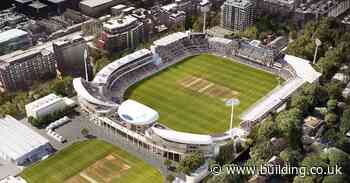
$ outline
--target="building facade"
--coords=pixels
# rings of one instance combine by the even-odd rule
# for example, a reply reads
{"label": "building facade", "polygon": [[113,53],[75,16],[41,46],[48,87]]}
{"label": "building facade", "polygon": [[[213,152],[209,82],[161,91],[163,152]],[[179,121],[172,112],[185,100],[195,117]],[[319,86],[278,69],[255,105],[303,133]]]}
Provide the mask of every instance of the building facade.
{"label": "building facade", "polygon": [[84,58],[85,50],[87,54],[87,52],[88,48],[85,39],[81,36],[77,36],[70,39],[67,39],[59,40],[53,43],[53,47],[54,51],[57,61],[57,68],[58,72],[62,75],[69,75],[77,77],[85,77],[86,72],[85,72],[88,67],[88,57],[85,64]]}
{"label": "building facade", "polygon": [[73,107],[76,103],[74,101],[68,98],[66,98],[60,97],[54,94],[50,94],[46,96],[30,103],[25,106],[27,117],[39,118],[47,116],[47,115],[58,111],[63,110],[69,107]]}
{"label": "building facade", "polygon": [[103,31],[101,36],[98,41],[97,46],[108,51],[120,51],[126,49],[130,49],[135,48],[143,41],[144,29],[144,24],[136,18],[132,16],[125,16],[121,18],[113,18],[104,23],[103,24]]}
{"label": "building facade", "polygon": [[255,1],[245,0],[229,0],[225,1],[221,8],[221,23],[223,27],[234,31],[243,31],[254,24],[256,16],[256,5]]}
{"label": "building facade", "polygon": [[34,81],[42,79],[47,79],[47,76],[56,76],[56,59],[53,51],[45,48],[35,48],[25,51],[19,50],[6,55],[0,56],[0,89],[1,91],[21,89],[32,85]]}

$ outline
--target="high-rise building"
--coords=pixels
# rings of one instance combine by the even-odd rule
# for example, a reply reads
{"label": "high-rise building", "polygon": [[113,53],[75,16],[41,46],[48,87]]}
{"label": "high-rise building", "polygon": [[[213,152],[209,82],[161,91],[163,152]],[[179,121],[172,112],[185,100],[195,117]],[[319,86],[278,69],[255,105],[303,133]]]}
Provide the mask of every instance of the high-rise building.
{"label": "high-rise building", "polygon": [[243,31],[254,24],[256,13],[256,2],[253,0],[226,0],[222,6],[221,9],[221,23],[223,27],[234,31]]}
{"label": "high-rise building", "polygon": [[113,18],[104,23],[103,24],[103,31],[101,37],[98,41],[97,46],[103,49],[110,51],[120,51],[125,49],[129,49],[136,48],[138,44],[142,42],[144,33],[144,24],[136,18],[132,16],[128,15],[121,18]]}
{"label": "high-rise building", "polygon": [[85,40],[82,36],[78,35],[70,38],[59,39],[53,43],[53,48],[57,61],[57,69],[60,75],[69,75],[77,77],[85,77],[86,73],[86,68],[89,68],[89,61],[87,60],[86,59],[87,63],[85,63],[84,56],[85,50],[89,50]]}
{"label": "high-rise building", "polygon": [[19,50],[6,55],[0,56],[0,91],[13,90],[19,89],[31,86],[34,81],[47,78],[47,76],[56,76],[56,59],[53,51],[42,47],[34,48],[25,51]]}

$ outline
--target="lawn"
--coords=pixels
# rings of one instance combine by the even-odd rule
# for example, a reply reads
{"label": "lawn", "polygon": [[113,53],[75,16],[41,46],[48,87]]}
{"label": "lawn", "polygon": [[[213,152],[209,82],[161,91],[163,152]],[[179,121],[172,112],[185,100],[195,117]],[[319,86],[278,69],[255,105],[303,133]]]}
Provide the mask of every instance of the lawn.
{"label": "lawn", "polygon": [[99,183],[142,183],[147,182],[158,183],[162,183],[163,179],[159,171],[153,168],[143,161],[112,145],[99,140],[90,140],[87,141],[76,143],[61,151],[52,157],[24,170],[20,176],[24,178],[29,183],[89,183],[92,182],[86,179],[87,177]]}
{"label": "lawn", "polygon": [[205,134],[210,133],[221,133],[229,129],[230,108],[224,105],[225,98],[236,97],[242,102],[235,110],[235,125],[239,126],[239,119],[236,117],[277,86],[278,82],[277,76],[264,71],[253,68],[224,58],[206,54],[191,57],[151,77],[140,82],[129,88],[126,94],[126,98],[133,99],[151,107],[160,113],[160,123],[179,131]]}

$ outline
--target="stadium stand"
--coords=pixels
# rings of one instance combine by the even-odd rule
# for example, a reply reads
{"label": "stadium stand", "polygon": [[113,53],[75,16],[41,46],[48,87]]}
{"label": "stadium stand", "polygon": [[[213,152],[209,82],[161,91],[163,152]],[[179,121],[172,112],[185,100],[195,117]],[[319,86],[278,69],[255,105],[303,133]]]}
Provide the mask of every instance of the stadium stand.
{"label": "stadium stand", "polygon": [[[214,135],[200,135],[173,131],[164,126],[156,119],[149,123],[138,122],[140,125],[133,123],[116,113],[125,101],[124,96],[126,89],[137,82],[155,74],[166,68],[183,60],[188,57],[204,53],[216,54],[261,69],[278,74],[287,81],[272,91],[266,96],[241,115],[242,122],[241,125],[242,129],[249,131],[252,126],[248,128],[244,128],[245,124],[255,124],[263,120],[268,113],[277,109],[284,103],[286,99],[306,82],[316,82],[321,73],[316,72],[307,61],[299,58],[287,55],[283,59],[283,55],[276,49],[251,44],[243,40],[233,40],[215,37],[209,37],[203,33],[195,33],[187,31],[174,33],[154,41],[150,49],[142,49],[115,61],[108,65],[99,72],[91,82],[86,81],[80,77],[73,80],[74,87],[78,94],[78,98],[83,108],[87,110],[100,125],[105,126],[128,138],[133,138],[133,141],[143,144],[145,148],[157,148],[156,152],[160,151],[166,154],[170,153],[177,161],[181,155],[189,152],[198,151],[203,152],[209,156],[214,152],[213,144],[220,143],[231,138],[231,133],[241,136],[245,135],[241,129],[225,133],[220,136]],[[129,110],[124,108],[123,111]]]}

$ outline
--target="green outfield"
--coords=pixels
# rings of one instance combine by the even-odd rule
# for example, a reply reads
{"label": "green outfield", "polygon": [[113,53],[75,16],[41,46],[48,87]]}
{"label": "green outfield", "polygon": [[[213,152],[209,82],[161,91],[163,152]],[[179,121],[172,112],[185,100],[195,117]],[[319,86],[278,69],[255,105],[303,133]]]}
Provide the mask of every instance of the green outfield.
{"label": "green outfield", "polygon": [[[192,57],[157,74],[129,88],[126,94],[126,98],[134,99],[155,109],[160,113],[160,122],[169,127],[176,130],[195,133],[218,133],[226,131],[229,126],[229,122],[230,108],[224,105],[225,99],[235,97],[240,99],[241,103],[236,109],[236,115],[241,113],[277,86],[278,82],[277,76],[245,65],[234,62],[224,58],[206,54]],[[236,117],[235,123],[238,125],[239,121]]]}
{"label": "green outfield", "polygon": [[99,140],[90,140],[88,141],[80,142],[72,145],[46,160],[24,170],[21,176],[29,183],[89,183],[93,182],[100,183],[143,183],[151,180],[152,183],[160,183],[164,182],[160,172],[141,160],[112,145]]}

